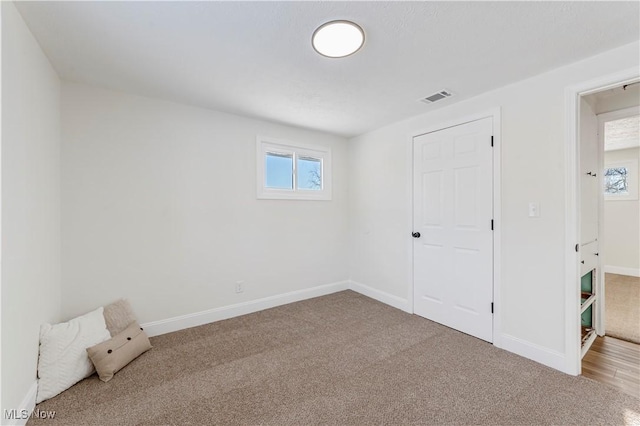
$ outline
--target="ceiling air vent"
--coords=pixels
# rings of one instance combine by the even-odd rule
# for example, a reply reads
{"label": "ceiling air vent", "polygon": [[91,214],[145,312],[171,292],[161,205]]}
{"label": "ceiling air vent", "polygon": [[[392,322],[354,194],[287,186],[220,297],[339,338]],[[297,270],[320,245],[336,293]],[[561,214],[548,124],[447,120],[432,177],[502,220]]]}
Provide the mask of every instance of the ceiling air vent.
{"label": "ceiling air vent", "polygon": [[443,90],[424,98],[420,99],[420,101],[428,104],[436,102],[449,97],[453,96],[452,92],[448,90]]}

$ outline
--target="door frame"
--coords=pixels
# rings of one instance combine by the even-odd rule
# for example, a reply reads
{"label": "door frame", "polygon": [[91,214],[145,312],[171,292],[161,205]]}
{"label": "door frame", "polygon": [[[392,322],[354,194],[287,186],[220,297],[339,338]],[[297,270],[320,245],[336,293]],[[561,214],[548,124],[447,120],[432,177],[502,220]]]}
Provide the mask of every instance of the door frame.
{"label": "door frame", "polygon": [[[564,372],[573,375],[580,375],[581,369],[580,293],[580,253],[575,250],[576,244],[580,245],[580,196],[579,192],[580,176],[579,150],[580,134],[580,97],[635,81],[640,80],[640,73],[637,68],[629,68],[616,73],[600,77],[565,88],[565,239],[565,248],[567,252],[565,259],[565,365]],[[601,246],[598,251],[603,253]]]}
{"label": "door frame", "polygon": [[502,348],[501,333],[502,327],[501,312],[501,216],[501,133],[501,107],[496,107],[485,111],[460,117],[419,128],[411,132],[407,137],[406,147],[407,155],[406,159],[408,211],[406,234],[409,257],[407,266],[409,281],[407,299],[410,313],[414,313],[414,276],[413,272],[414,254],[414,242],[412,236],[414,222],[413,177],[414,170],[413,165],[414,157],[413,152],[414,144],[413,139],[416,137],[486,118],[492,118],[493,134],[493,207],[494,230],[493,237],[493,301],[494,305],[493,320],[493,345]]}

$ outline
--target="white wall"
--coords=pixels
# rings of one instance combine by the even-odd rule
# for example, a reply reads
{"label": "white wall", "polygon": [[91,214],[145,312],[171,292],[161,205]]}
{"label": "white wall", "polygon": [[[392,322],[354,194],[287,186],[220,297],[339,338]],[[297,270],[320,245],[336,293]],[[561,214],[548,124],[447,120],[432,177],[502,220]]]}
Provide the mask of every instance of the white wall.
{"label": "white wall", "polygon": [[[609,200],[605,199],[604,206],[604,258],[605,272],[612,267],[619,271],[628,269],[640,272],[640,200]],[[604,162],[605,166],[610,162],[634,159],[640,162],[640,148],[634,148],[621,150],[605,152]]]}
{"label": "white wall", "polygon": [[[68,318],[122,297],[129,298],[141,322],[155,321],[348,279],[347,224],[347,176],[346,139],[183,105],[75,84],[64,83],[62,93],[63,298],[63,317]],[[331,147],[333,160],[333,201],[256,200],[256,138],[257,134],[305,143]],[[245,293],[235,294],[236,280],[244,280]]]}
{"label": "white wall", "polygon": [[640,105],[640,84],[629,85],[624,91],[622,88],[617,88],[613,90],[606,91],[605,95],[598,97],[595,101],[595,106],[594,110],[596,114],[600,114],[636,106]]}
{"label": "white wall", "polygon": [[[580,170],[580,178],[578,183],[580,187],[580,221],[581,226],[580,241],[581,245],[592,243],[599,238],[599,200],[601,188],[598,170],[599,166],[598,139],[598,121],[591,105],[585,97],[580,98],[580,136],[579,140]],[[596,173],[596,177],[591,176],[587,173]],[[581,258],[585,258],[585,253],[581,252]],[[595,250],[598,250],[596,242]]]}
{"label": "white wall", "polygon": [[17,409],[36,379],[40,323],[59,321],[60,307],[60,80],[11,2],[2,2],[2,277],[2,409]]}
{"label": "white wall", "polygon": [[[408,137],[428,127],[500,106],[502,113],[502,202],[501,305],[497,307],[502,323],[502,345],[512,350],[558,368],[564,365],[565,331],[565,255],[574,247],[565,247],[564,151],[565,147],[565,87],[639,65],[639,43],[636,42],[582,61],[429,113],[391,125],[352,139],[349,145],[350,193],[351,279],[406,300],[412,290],[410,275],[410,173],[408,158]],[[527,214],[529,201],[540,202],[540,218],[529,218]]]}

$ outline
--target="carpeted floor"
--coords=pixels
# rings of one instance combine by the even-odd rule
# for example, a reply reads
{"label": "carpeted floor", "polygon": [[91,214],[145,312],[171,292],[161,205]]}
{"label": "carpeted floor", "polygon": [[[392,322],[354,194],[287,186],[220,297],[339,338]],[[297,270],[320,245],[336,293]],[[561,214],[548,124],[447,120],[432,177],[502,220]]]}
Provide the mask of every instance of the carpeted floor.
{"label": "carpeted floor", "polygon": [[54,421],[31,420],[30,424],[218,424],[261,424],[284,425],[335,424],[487,424],[625,425],[640,423],[640,400],[584,377],[572,377],[499,349],[487,343],[416,316],[410,315],[350,291],[345,291],[236,318],[153,338],[154,348],[121,371],[108,383],[101,383],[95,375],[36,407],[41,410],[56,410]]}
{"label": "carpeted floor", "polygon": [[605,325],[606,335],[640,344],[640,278],[606,273],[605,276]]}

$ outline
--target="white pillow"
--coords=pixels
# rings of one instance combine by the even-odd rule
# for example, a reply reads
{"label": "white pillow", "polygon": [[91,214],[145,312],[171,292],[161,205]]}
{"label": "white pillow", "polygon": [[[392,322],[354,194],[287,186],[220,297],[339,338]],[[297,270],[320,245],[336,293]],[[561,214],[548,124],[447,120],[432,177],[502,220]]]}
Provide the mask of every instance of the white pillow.
{"label": "white pillow", "polygon": [[102,307],[96,310],[66,322],[54,325],[44,324],[40,326],[40,351],[38,365],[38,385],[36,402],[39,403],[56,395],[83,379],[89,376],[95,371],[94,367],[87,354],[86,349],[111,338],[109,331],[107,330]]}

